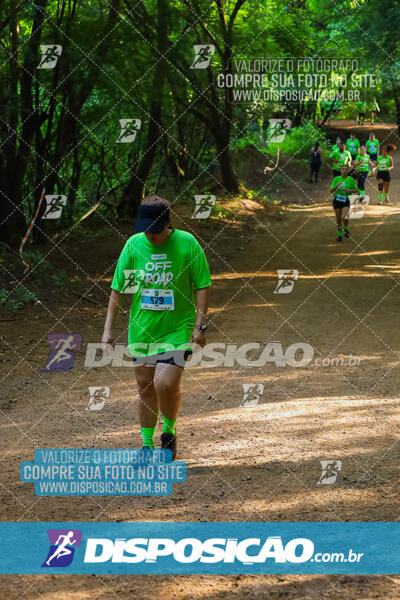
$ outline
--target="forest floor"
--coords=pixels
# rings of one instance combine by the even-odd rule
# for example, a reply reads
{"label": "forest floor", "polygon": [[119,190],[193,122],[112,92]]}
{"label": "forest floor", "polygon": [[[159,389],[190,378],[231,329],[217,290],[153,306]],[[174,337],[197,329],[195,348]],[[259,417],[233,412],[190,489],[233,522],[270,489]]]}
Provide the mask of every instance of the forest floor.
{"label": "forest floor", "polygon": [[[284,349],[300,341],[311,344],[316,355],[307,367],[280,367],[270,362],[264,367],[190,367],[183,377],[183,401],[178,423],[180,459],[188,462],[187,483],[175,485],[171,497],[36,497],[31,483],[20,483],[19,461],[32,460],[36,448],[141,448],[137,416],[138,395],[132,367],[83,369],[86,344],[101,339],[113,266],[131,227],[124,224],[106,239],[80,242],[67,240],[53,260],[71,276],[80,275],[80,281],[64,292],[50,290],[43,302],[10,314],[10,322],[1,322],[1,366],[4,376],[0,399],[2,435],[0,517],[2,521],[294,521],[395,521],[400,517],[399,472],[399,362],[400,344],[396,323],[399,319],[400,152],[395,152],[389,205],[378,206],[375,177],[366,184],[371,201],[363,218],[350,220],[351,238],[337,244],[334,217],[329,194],[330,171],[324,170],[320,184],[309,184],[305,172],[285,190],[286,208],[273,214],[255,202],[244,200],[232,204],[244,212],[238,220],[195,222],[178,207],[174,226],[196,232],[204,247],[214,273],[208,342],[244,343],[278,341]],[[156,599],[197,600],[268,599],[345,599],[400,598],[400,578],[391,576],[103,576],[41,575],[1,577],[0,597],[28,600]],[[48,355],[47,333],[80,333],[83,342],[72,369],[65,373],[41,373]],[[88,411],[88,385],[110,386],[112,395],[102,411]],[[274,294],[278,269],[297,269],[300,275],[290,294]],[[342,460],[342,469],[333,485],[317,485],[321,474],[320,460]],[[264,393],[255,407],[242,407],[243,383],[265,384]],[[353,123],[336,120],[329,133],[356,131],[363,141],[371,127],[355,128]],[[358,366],[317,366],[315,358],[344,358],[346,363],[350,356],[360,359]],[[393,125],[378,124],[373,128],[379,140],[397,144]],[[126,341],[127,320],[124,316],[119,322],[120,341]]]}

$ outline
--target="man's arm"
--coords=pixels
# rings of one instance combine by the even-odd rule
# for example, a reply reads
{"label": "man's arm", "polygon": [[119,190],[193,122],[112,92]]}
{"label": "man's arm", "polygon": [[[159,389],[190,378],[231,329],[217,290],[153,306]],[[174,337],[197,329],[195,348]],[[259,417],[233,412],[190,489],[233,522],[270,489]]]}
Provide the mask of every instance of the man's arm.
{"label": "man's arm", "polygon": [[108,344],[114,344],[113,338],[114,328],[117,317],[119,313],[122,308],[124,300],[123,294],[112,289],[110,295],[106,319],[104,330],[102,338],[103,349],[106,349]]}
{"label": "man's arm", "polygon": [[195,290],[196,318],[196,323],[191,337],[191,341],[198,344],[203,347],[206,344],[205,333],[199,329],[200,324],[205,323],[208,308],[210,287],[206,287],[199,289]]}
{"label": "man's arm", "polygon": [[342,185],[343,182],[340,182],[334,186],[332,185],[329,192],[334,193],[338,187]]}

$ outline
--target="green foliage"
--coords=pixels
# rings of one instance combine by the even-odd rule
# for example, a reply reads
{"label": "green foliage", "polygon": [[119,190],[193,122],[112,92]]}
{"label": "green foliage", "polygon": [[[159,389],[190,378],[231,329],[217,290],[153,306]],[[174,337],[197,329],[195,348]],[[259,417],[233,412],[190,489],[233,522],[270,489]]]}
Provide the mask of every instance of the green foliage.
{"label": "green foliage", "polygon": [[110,227],[106,225],[101,226],[95,230],[89,227],[83,223],[79,223],[73,227],[73,231],[69,234],[68,238],[71,242],[76,243],[85,243],[95,241],[105,237],[110,234]]}
{"label": "green foliage", "polygon": [[[41,251],[34,249],[29,249],[24,252],[24,259],[32,266],[27,276],[27,280],[45,288],[60,289],[64,289],[68,284],[68,279],[64,271],[60,270],[55,270],[51,263],[45,258]],[[10,270],[15,272],[20,268],[21,264],[17,259],[12,259],[10,262]]]}
{"label": "green foliage", "polygon": [[[227,96],[215,87],[226,59],[233,66],[236,60],[313,57],[358,60],[362,72],[376,72],[378,76],[377,94],[381,112],[377,120],[393,121],[400,106],[399,72],[400,66],[399,43],[400,14],[398,3],[391,0],[249,0],[237,3],[195,0],[165,2],[168,13],[162,28],[161,1],[120,2],[117,14],[112,3],[95,0],[88,2],[55,2],[37,3],[6,0],[0,5],[3,43],[0,47],[0,68],[2,77],[0,134],[6,145],[6,151],[0,155],[0,171],[10,174],[0,184],[3,199],[11,197],[11,205],[0,218],[1,223],[11,209],[19,240],[35,210],[35,203],[44,184],[48,193],[66,194],[67,202],[62,219],[56,222],[41,222],[46,234],[68,227],[102,197],[108,203],[98,210],[132,217],[131,203],[140,201],[141,192],[133,198],[124,192],[136,181],[142,181],[147,191],[193,200],[184,191],[189,187],[195,193],[215,179],[216,170],[223,179],[221,148],[241,149],[253,144],[260,152],[275,155],[275,144],[266,145],[265,135],[268,118],[279,116],[290,118],[295,127],[280,147],[283,152],[305,159],[313,142],[319,140],[325,150],[323,134],[312,125],[318,113],[317,102],[255,99],[245,103],[225,102]],[[62,44],[62,54],[54,70],[36,69],[40,55],[30,56],[32,42]],[[210,58],[210,69],[192,69],[193,44],[214,44],[215,51]],[[120,119],[140,119],[141,126],[133,143],[116,143],[120,132]],[[73,239],[90,241],[101,235],[79,227]],[[344,101],[342,117],[354,118],[354,104]],[[159,50],[160,34],[165,31],[167,51]],[[21,94],[27,76],[32,94]],[[149,136],[150,127],[156,120],[158,130]],[[153,151],[148,168],[139,169]],[[370,101],[375,90],[363,91]],[[14,157],[26,156],[17,166]],[[43,22],[34,29],[34,22],[40,17]],[[159,83],[159,73],[165,74],[163,82]],[[160,111],[152,112],[158,102]]]}
{"label": "green foliage", "polygon": [[0,309],[2,309],[14,311],[22,307],[26,304],[33,303],[38,301],[36,295],[25,288],[21,284],[14,290],[0,289]]}
{"label": "green foliage", "polygon": [[311,121],[306,121],[305,123],[288,131],[283,142],[279,143],[270,143],[268,144],[266,140],[262,140],[260,146],[260,139],[258,133],[254,133],[250,131],[235,141],[234,147],[239,149],[252,145],[256,147],[259,151],[276,157],[278,145],[281,153],[289,154],[295,158],[308,158],[310,153],[310,149],[317,140],[320,144],[321,149],[324,153],[329,151],[329,143],[324,132]]}
{"label": "green foliage", "polygon": [[[303,124],[290,130],[286,135],[284,141],[279,145],[281,152],[290,154],[297,158],[308,158],[312,147],[317,140],[320,144],[321,150],[326,153],[329,149],[329,145],[324,132],[311,121],[308,121]],[[273,148],[279,144],[271,144],[269,144]]]}
{"label": "green foliage", "polygon": [[48,260],[44,258],[40,251],[32,250],[30,252],[25,254],[32,265],[31,276],[33,281],[38,284],[45,287],[50,287],[53,289],[64,289],[68,283],[67,275],[62,270],[56,271]]}

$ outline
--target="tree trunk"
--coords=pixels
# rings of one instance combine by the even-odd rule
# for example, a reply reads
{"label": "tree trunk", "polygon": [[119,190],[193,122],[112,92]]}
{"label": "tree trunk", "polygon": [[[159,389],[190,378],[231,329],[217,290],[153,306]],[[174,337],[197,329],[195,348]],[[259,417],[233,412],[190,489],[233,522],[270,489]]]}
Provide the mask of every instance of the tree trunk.
{"label": "tree trunk", "polygon": [[[15,102],[15,107],[21,106],[19,120],[21,124],[20,136],[21,141],[17,152],[16,134],[18,119],[16,109],[12,108],[10,116],[10,126],[12,130],[7,133],[11,138],[2,157],[0,192],[1,197],[0,208],[0,240],[12,246],[18,246],[26,226],[22,203],[22,190],[31,150],[31,143],[38,124],[38,116],[33,110],[32,87],[33,78],[36,71],[38,52],[41,39],[41,32],[44,19],[47,0],[37,0],[32,26],[30,39],[27,45],[21,72],[20,89],[20,103],[15,97],[18,87],[18,73],[15,59],[11,58],[10,67],[11,93],[8,97],[8,102]],[[15,18],[10,19],[10,25],[13,53],[18,51],[18,35]]]}
{"label": "tree trunk", "polygon": [[145,151],[141,159],[139,164],[132,167],[130,180],[125,188],[122,200],[119,208],[119,212],[130,218],[136,218],[143,195],[147,179],[153,164],[158,144],[162,137],[162,125],[161,121],[162,115],[163,90],[166,77],[167,66],[166,61],[160,57],[164,57],[168,48],[168,0],[158,0],[157,4],[158,8],[158,20],[157,24],[158,38],[158,61],[155,68],[151,92],[152,98],[149,114],[149,119]]}
{"label": "tree trunk", "polygon": [[222,184],[227,193],[237,193],[239,190],[238,182],[233,169],[229,147],[229,136],[225,138],[222,134],[222,137],[216,137],[217,150],[221,174]]}

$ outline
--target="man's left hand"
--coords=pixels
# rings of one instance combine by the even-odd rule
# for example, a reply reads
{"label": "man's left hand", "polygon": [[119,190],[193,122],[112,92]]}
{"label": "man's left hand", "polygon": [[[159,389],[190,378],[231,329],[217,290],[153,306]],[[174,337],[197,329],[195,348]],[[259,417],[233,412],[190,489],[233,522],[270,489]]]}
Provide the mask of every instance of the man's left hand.
{"label": "man's left hand", "polygon": [[199,345],[202,347],[204,347],[206,343],[205,333],[197,328],[198,327],[195,327],[192,334],[191,338],[191,342]]}

